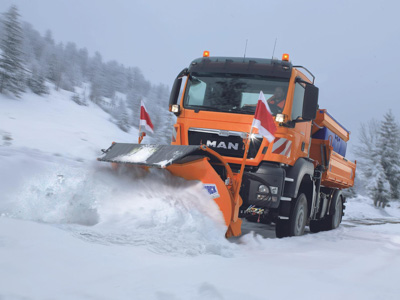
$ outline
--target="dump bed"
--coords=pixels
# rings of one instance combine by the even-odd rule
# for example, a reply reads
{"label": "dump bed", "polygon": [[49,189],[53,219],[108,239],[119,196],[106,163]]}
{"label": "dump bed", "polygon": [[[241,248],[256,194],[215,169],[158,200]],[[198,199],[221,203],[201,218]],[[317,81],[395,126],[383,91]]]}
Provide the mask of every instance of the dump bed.
{"label": "dump bed", "polygon": [[354,185],[354,181],[356,164],[350,161],[345,158],[346,150],[350,132],[339,123],[325,110],[322,109],[317,111],[317,116],[313,123],[311,147],[310,148],[310,156],[314,161],[316,165],[322,165],[324,168],[321,184],[324,186],[335,188],[348,188]]}

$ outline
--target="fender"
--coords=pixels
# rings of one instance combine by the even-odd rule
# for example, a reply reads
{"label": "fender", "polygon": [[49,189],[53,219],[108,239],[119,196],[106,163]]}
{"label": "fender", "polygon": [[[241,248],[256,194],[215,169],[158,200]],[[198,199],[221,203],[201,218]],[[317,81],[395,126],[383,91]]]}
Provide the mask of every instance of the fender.
{"label": "fender", "polygon": [[314,164],[305,158],[299,158],[293,167],[289,167],[286,171],[286,177],[294,180],[292,182],[288,181],[285,184],[285,189],[284,194],[286,197],[297,198],[299,188],[301,183],[304,176],[308,175],[312,178],[314,174]]}

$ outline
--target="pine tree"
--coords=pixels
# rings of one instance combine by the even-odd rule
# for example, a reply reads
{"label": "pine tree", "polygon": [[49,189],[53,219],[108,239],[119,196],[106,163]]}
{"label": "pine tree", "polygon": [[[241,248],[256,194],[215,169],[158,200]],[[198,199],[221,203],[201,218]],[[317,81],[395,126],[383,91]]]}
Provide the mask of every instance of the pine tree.
{"label": "pine tree", "polygon": [[170,144],[171,140],[173,124],[173,114],[169,113],[168,108],[169,88],[162,84],[156,85],[158,86],[153,86],[151,91],[149,94],[149,102],[152,104],[145,106],[148,108],[150,116],[155,128],[153,136],[157,143],[164,144]]}
{"label": "pine tree", "polygon": [[376,206],[387,198],[388,194],[384,182],[386,182],[381,163],[381,151],[379,146],[380,142],[379,123],[375,120],[370,120],[367,124],[361,124],[359,139],[359,144],[355,151],[358,157],[359,164],[358,165],[358,177],[364,183],[358,188],[365,189],[367,194],[372,198]]}
{"label": "pine tree", "polygon": [[121,99],[119,103],[118,109],[117,122],[118,127],[122,130],[126,132],[128,132],[130,128],[129,115],[124,101]]}
{"label": "pine tree", "polygon": [[14,4],[4,15],[3,23],[4,29],[4,35],[0,44],[0,48],[2,51],[0,59],[0,93],[7,91],[18,97],[24,89],[24,70],[21,57],[22,37],[22,30],[18,18],[19,16],[17,7]]}
{"label": "pine tree", "polygon": [[392,199],[399,200],[400,174],[400,130],[399,126],[396,122],[393,114],[390,109],[390,111],[384,115],[384,119],[381,124],[379,132],[380,134],[381,158],[380,161],[386,178],[390,185],[390,196]]}
{"label": "pine tree", "polygon": [[32,72],[30,77],[28,78],[27,83],[28,87],[36,94],[39,95],[48,94],[48,89],[45,83],[45,79],[43,75],[44,74],[39,73],[35,68]]}
{"label": "pine tree", "polygon": [[372,187],[371,192],[371,197],[373,198],[374,204],[375,206],[384,208],[387,204],[389,202],[388,199],[389,196],[388,183],[384,177],[384,173],[381,173],[377,178],[375,185]]}

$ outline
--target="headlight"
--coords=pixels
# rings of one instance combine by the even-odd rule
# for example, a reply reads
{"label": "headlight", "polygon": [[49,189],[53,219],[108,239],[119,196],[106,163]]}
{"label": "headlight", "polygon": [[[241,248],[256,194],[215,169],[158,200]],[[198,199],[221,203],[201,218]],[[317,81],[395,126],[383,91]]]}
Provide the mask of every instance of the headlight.
{"label": "headlight", "polygon": [[171,111],[174,113],[179,113],[180,111],[180,106],[175,104],[173,105],[172,106]]}
{"label": "headlight", "polygon": [[258,189],[258,191],[262,193],[266,193],[269,192],[268,187],[264,185],[260,185]]}
{"label": "headlight", "polygon": [[272,186],[271,185],[268,190],[268,187],[265,185],[260,185],[258,189],[258,192],[262,193],[266,193],[271,192],[273,194],[278,194],[278,187]]}
{"label": "headlight", "polygon": [[281,123],[283,123],[285,120],[285,115],[283,114],[277,114],[275,118],[276,122]]}

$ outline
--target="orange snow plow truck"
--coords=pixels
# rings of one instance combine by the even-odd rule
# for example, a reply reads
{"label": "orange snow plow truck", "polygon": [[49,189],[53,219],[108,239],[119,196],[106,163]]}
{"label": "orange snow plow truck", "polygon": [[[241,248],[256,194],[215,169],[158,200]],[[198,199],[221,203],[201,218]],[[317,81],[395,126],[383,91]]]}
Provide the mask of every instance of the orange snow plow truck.
{"label": "orange snow plow truck", "polygon": [[[325,110],[318,108],[318,88],[314,85],[315,77],[303,66],[293,66],[285,54],[282,60],[226,57],[211,57],[206,53],[202,57],[191,62],[189,67],[181,71],[176,78],[171,92],[169,110],[177,116],[177,122],[173,127],[172,145],[154,145],[113,143],[98,160],[119,164],[129,164],[166,169],[174,175],[190,180],[199,180],[218,205],[223,214],[227,227],[226,237],[240,235],[243,217],[252,222],[274,223],[277,237],[297,236],[303,234],[306,226],[313,232],[330,230],[338,227],[342,219],[345,200],[342,190],[354,186],[356,164],[345,158],[346,145],[350,133]],[[273,142],[269,142],[255,131],[249,134],[260,92],[265,94],[277,128]],[[249,141],[247,160],[243,159],[247,137]]]}

